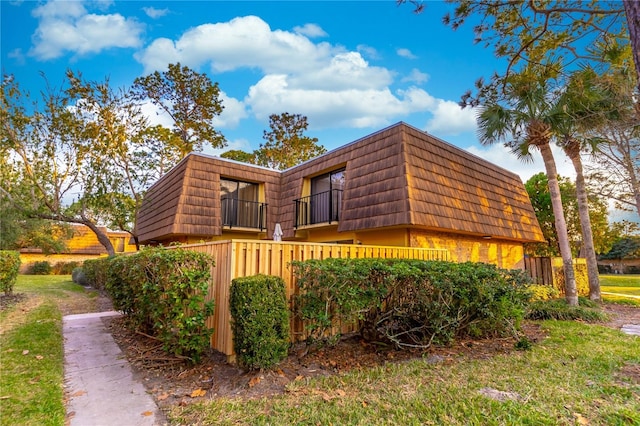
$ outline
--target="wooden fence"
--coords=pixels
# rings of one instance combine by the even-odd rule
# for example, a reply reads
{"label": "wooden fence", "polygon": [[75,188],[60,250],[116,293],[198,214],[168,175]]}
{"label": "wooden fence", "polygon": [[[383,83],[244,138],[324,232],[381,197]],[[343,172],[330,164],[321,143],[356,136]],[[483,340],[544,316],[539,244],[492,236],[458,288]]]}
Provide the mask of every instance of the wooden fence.
{"label": "wooden fence", "polygon": [[[444,249],[429,249],[405,247],[374,246],[284,242],[249,240],[229,240],[223,241],[177,246],[183,249],[207,253],[215,259],[215,265],[211,270],[212,279],[208,296],[215,301],[215,313],[207,321],[207,326],[215,328],[210,342],[213,348],[231,357],[234,353],[230,320],[229,297],[231,281],[235,278],[260,274],[274,275],[282,277],[285,283],[287,300],[291,303],[292,297],[297,292],[297,285],[290,262],[311,259],[342,258],[405,258],[425,260],[449,260],[449,252]],[[292,319],[292,341],[298,340],[302,332],[299,324],[295,324]]]}
{"label": "wooden fence", "polygon": [[525,269],[533,280],[535,284],[553,286],[554,282],[553,275],[552,261],[550,257],[525,257],[524,262]]}

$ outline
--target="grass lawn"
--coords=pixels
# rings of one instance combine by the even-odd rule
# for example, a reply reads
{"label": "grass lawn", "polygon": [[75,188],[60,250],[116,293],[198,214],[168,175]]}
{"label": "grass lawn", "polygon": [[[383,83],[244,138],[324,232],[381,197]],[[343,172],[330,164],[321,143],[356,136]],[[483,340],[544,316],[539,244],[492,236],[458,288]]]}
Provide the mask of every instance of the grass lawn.
{"label": "grass lawn", "polygon": [[0,425],[65,425],[65,413],[63,387],[63,355],[62,312],[72,312],[90,308],[95,297],[95,292],[88,292],[82,287],[72,282],[69,276],[32,276],[20,275],[14,289],[14,293],[24,293],[27,297],[16,305],[0,311]]}
{"label": "grass lawn", "polygon": [[600,275],[601,291],[603,292],[616,293],[617,295],[610,295],[604,294],[603,299],[607,301],[623,302],[630,304],[640,305],[640,298],[636,297],[624,297],[618,295],[623,295],[640,296],[640,275]]}
{"label": "grass lawn", "polygon": [[[357,371],[338,376],[294,382],[285,395],[257,400],[214,399],[201,403],[173,409],[169,417],[177,424],[250,424],[255,425],[326,424],[378,425],[383,424],[421,425],[426,424],[459,425],[566,425],[582,424],[603,425],[640,425],[640,339],[601,326],[570,322],[547,321],[542,326],[549,331],[549,337],[529,350],[482,360],[457,360],[450,363],[430,363],[424,360],[388,365],[370,370]],[[483,395],[489,388],[512,398],[499,401]]]}
{"label": "grass lawn", "polygon": [[[169,416],[172,424],[263,424],[278,425],[301,424],[406,424],[497,425],[544,424],[640,425],[640,338],[626,335],[609,328],[577,322],[546,321],[541,324],[550,333],[548,338],[533,345],[532,349],[481,360],[456,359],[438,363],[418,360],[317,379],[303,379],[292,383],[284,395],[249,401],[237,399],[212,399],[184,407],[174,406]],[[0,312],[0,425],[65,425],[65,415],[63,387],[63,343],[61,318],[64,313],[90,312],[95,305],[95,294],[71,282],[69,276],[20,276],[14,292],[29,296],[17,305]],[[616,275],[607,285],[635,291],[634,285],[621,284]],[[503,401],[494,400],[482,394],[488,389],[502,393]]]}

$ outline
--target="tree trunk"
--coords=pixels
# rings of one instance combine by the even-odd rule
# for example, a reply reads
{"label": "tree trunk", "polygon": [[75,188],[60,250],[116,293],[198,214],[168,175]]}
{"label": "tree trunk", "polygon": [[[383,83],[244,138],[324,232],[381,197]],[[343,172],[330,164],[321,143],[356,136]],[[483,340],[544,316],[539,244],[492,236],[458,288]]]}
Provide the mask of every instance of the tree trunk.
{"label": "tree trunk", "polygon": [[96,236],[101,245],[106,249],[108,255],[111,256],[115,255],[115,251],[113,245],[111,241],[106,233],[101,231],[99,227],[92,222],[88,220],[84,220],[80,222],[92,230]]}
{"label": "tree trunk", "polygon": [[589,287],[589,298],[594,301],[601,302],[601,294],[597,262],[594,246],[593,237],[589,213],[588,199],[579,148],[580,144],[576,141],[570,141],[565,148],[565,152],[571,160],[574,166],[576,173],[576,188],[578,207],[582,233],[584,253],[586,258]]}
{"label": "tree trunk", "polygon": [[549,143],[538,145],[538,146],[544,161],[547,176],[553,211],[555,218],[555,224],[561,256],[563,260],[563,267],[565,283],[565,297],[568,304],[572,306],[578,306],[578,301],[577,288],[573,266],[573,261],[563,209],[556,167],[552,152]]}
{"label": "tree trunk", "polygon": [[640,2],[637,0],[623,0],[629,33],[633,54],[637,76],[638,88],[640,91]]}

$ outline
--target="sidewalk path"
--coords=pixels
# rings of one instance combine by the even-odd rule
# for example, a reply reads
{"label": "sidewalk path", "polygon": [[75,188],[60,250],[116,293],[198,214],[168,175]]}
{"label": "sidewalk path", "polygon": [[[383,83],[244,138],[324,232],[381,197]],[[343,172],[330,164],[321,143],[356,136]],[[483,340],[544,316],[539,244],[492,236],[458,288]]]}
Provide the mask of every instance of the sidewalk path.
{"label": "sidewalk path", "polygon": [[111,311],[90,314],[70,315],[63,317],[63,325],[65,364],[65,389],[67,397],[67,416],[70,426],[153,426],[166,424],[153,399],[146,391],[142,383],[134,379],[132,369],[118,346],[104,324],[102,318],[119,315],[119,313]]}

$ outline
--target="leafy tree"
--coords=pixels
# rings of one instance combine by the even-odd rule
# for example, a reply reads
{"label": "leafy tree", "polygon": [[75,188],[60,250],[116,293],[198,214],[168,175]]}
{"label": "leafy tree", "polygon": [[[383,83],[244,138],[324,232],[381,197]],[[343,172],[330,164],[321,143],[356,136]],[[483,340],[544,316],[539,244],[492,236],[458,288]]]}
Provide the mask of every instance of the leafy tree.
{"label": "leafy tree", "polygon": [[629,211],[636,211],[640,217],[640,138],[639,129],[640,119],[637,100],[634,94],[635,81],[629,73],[622,70],[602,77],[602,82],[606,87],[614,106],[611,110],[616,114],[612,117],[608,116],[606,120],[598,120],[599,124],[589,133],[591,138],[599,141],[593,160],[587,166],[587,181],[591,188],[600,194],[614,200],[617,208]]}
{"label": "leafy tree", "polygon": [[[85,209],[70,210],[66,205],[65,200],[80,190],[83,199],[85,189],[90,187],[93,177],[89,174],[93,171],[85,167],[91,160],[92,150],[90,145],[83,135],[83,120],[78,109],[74,108],[74,99],[65,91],[49,87],[41,95],[41,104],[31,99],[28,93],[21,92],[17,83],[12,76],[4,76],[2,84],[0,119],[2,126],[2,150],[8,154],[8,161],[18,174],[15,180],[0,182],[2,193],[18,211],[27,217],[62,222],[83,224],[91,229],[110,255],[114,253],[113,246],[106,233],[101,230],[89,211]],[[28,108],[34,112],[27,113]]]}
{"label": "leafy tree", "polygon": [[280,170],[283,170],[313,158],[326,152],[326,149],[322,146],[317,145],[318,139],[303,135],[303,132],[307,130],[308,125],[306,117],[299,114],[290,114],[285,112],[279,115],[275,114],[270,115],[270,131],[264,131],[263,138],[267,141],[259,147],[254,153],[256,164]]}
{"label": "leafy tree", "polygon": [[204,143],[208,143],[214,148],[224,147],[226,143],[223,135],[214,128],[213,121],[223,110],[222,102],[219,98],[219,88],[217,83],[212,83],[209,77],[177,63],[168,65],[168,70],[161,73],[157,71],[147,76],[136,78],[132,90],[134,99],[141,101],[148,100],[159,108],[173,120],[172,132],[175,137],[171,141],[179,150],[182,157],[195,150],[201,151]]}
{"label": "leafy tree", "polygon": [[578,65],[588,62],[606,68],[610,66],[620,66],[631,58],[631,48],[628,37],[623,5],[617,1],[594,1],[570,0],[528,1],[499,0],[495,1],[447,0],[455,5],[453,12],[443,17],[443,22],[455,30],[472,19],[476,43],[482,43],[487,47],[492,46],[495,56],[508,60],[505,72],[494,74],[488,84],[481,78],[476,83],[477,94],[467,92],[462,99],[462,104],[476,106],[482,103],[486,97],[497,91],[501,91],[508,76],[529,66],[547,62],[559,73],[568,73]]}
{"label": "leafy tree", "polygon": [[129,232],[138,247],[138,238],[135,230],[136,214],[142,203],[144,191],[168,169],[177,163],[180,158],[180,152],[172,142],[174,136],[169,130],[160,126],[150,127],[138,104],[132,101],[126,91],[112,89],[108,82],[93,82],[83,80],[81,76],[69,71],[67,74],[70,84],[69,94],[82,100],[76,103],[76,108],[83,117],[83,136],[87,144],[91,146],[92,155],[88,156],[86,165],[92,172],[87,174],[85,193],[71,208],[90,209],[95,217],[112,229],[117,229]]}
{"label": "leafy tree", "polygon": [[[545,238],[546,243],[533,243],[526,246],[527,253],[536,256],[548,256],[553,257],[559,255],[558,240],[554,225],[555,219],[553,213],[546,175],[542,172],[533,176],[525,182],[525,186]],[[596,253],[604,253],[608,251],[620,232],[610,225],[608,219],[608,207],[606,201],[594,194],[589,193],[589,208],[590,222],[592,226],[594,245]],[[578,210],[575,185],[568,178],[558,177],[563,206],[572,253],[577,256],[583,251],[583,245],[579,214]]]}
{"label": "leafy tree", "polygon": [[482,106],[478,114],[478,132],[481,143],[486,145],[501,142],[522,158],[529,156],[529,150],[535,148],[540,152],[545,165],[551,202],[553,209],[560,253],[563,260],[563,268],[565,276],[565,292],[568,305],[578,305],[577,290],[571,250],[568,237],[567,226],[564,215],[556,167],[550,144],[554,134],[554,124],[557,112],[550,97],[548,81],[553,70],[545,67],[532,67],[519,74],[514,74],[510,76],[503,90],[507,107],[496,102]]}
{"label": "leafy tree", "polygon": [[616,241],[609,252],[601,256],[602,259],[636,259],[640,258],[640,237],[629,237],[627,238],[622,238]]}
{"label": "leafy tree", "polygon": [[180,159],[180,152],[173,143],[173,132],[160,126],[149,127],[138,105],[125,90],[113,90],[108,81],[92,82],[83,80],[81,75],[68,71],[67,76],[68,88],[49,88],[37,99],[32,99],[28,93],[22,93],[12,76],[5,76],[2,87],[2,150],[4,154],[3,173],[12,179],[3,179],[0,186],[3,202],[9,203],[22,218],[52,221],[56,223],[80,223],[91,229],[109,254],[114,254],[114,248],[101,224],[127,231],[135,237],[135,216],[146,187]]}
{"label": "leafy tree", "polygon": [[221,154],[220,157],[245,163],[256,164],[256,157],[255,153],[250,153],[240,150],[230,150]]}

